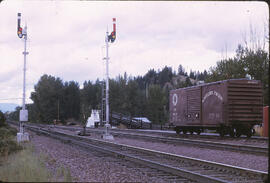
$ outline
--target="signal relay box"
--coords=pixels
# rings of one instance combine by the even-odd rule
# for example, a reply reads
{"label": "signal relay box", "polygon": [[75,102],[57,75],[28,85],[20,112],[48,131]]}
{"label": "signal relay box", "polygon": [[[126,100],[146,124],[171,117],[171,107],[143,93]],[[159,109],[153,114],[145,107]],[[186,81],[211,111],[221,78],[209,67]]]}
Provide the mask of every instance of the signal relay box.
{"label": "signal relay box", "polygon": [[20,121],[28,121],[28,110],[20,110]]}

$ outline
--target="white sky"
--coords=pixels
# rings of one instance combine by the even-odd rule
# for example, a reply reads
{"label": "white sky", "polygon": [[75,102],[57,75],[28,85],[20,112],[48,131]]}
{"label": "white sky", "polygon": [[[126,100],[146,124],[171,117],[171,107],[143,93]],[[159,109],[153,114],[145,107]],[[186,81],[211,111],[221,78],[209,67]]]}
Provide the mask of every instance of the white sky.
{"label": "white sky", "polygon": [[116,18],[117,24],[116,41],[109,47],[110,65],[110,76],[114,78],[118,75],[126,72],[131,76],[143,75],[152,68],[156,70],[161,69],[166,65],[176,70],[179,64],[183,65],[189,73],[190,69],[202,71],[216,65],[217,61],[226,57],[226,48],[228,57],[233,57],[238,44],[243,42],[243,37],[249,34],[249,25],[253,26],[259,38],[263,37],[265,28],[267,32],[269,28],[268,22],[269,16],[267,3],[261,2],[179,2],[175,1],[167,2],[144,2],[126,1],[122,2],[76,1],[9,1],[0,2],[0,103],[16,103],[21,105],[21,100],[2,100],[2,99],[22,97],[23,65],[23,39],[19,39],[17,35],[17,13],[22,12],[22,28],[27,21],[28,35],[27,50],[29,54],[27,58],[27,73],[26,77],[27,85],[27,102],[31,102],[30,95],[41,76],[46,73],[60,78],[64,81],[76,80],[81,86],[85,80],[95,81],[97,78],[102,79],[105,72],[105,67],[102,59],[105,55],[105,33],[108,25],[109,32],[112,32],[112,17]]}

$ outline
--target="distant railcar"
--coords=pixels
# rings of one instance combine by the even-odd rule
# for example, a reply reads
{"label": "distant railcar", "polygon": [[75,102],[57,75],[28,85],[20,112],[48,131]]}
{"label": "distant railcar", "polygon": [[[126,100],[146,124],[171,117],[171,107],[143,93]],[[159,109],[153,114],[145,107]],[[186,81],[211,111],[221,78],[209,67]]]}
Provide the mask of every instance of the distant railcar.
{"label": "distant railcar", "polygon": [[191,133],[195,132],[199,134],[205,129],[215,129],[222,136],[229,134],[231,137],[245,135],[249,137],[253,135],[253,126],[262,124],[263,118],[263,95],[261,82],[256,80],[240,79],[230,79],[211,83],[173,90],[170,91],[170,121],[175,127],[176,134],[182,132],[186,134],[187,132]]}

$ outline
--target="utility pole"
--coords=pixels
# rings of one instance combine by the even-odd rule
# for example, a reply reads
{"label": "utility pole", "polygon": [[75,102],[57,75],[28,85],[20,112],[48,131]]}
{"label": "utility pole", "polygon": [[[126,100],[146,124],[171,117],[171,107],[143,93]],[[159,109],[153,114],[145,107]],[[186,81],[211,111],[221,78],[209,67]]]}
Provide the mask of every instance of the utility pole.
{"label": "utility pole", "polygon": [[106,61],[106,100],[105,98],[106,104],[106,119],[105,130],[105,134],[103,135],[103,139],[113,140],[114,139],[112,135],[109,132],[110,125],[109,122],[109,42],[113,43],[116,37],[116,26],[115,24],[116,20],[117,19],[113,18],[113,31],[109,36],[108,28],[107,28],[105,40],[106,46],[106,57],[104,58]]}
{"label": "utility pole", "polygon": [[20,131],[21,132],[17,133],[17,140],[18,142],[25,141],[29,141],[29,134],[25,132],[24,133],[24,129],[23,122],[27,122],[28,120],[28,110],[25,109],[25,92],[26,74],[26,55],[30,53],[26,51],[27,33],[27,26],[23,27],[25,28],[23,30],[20,25],[21,19],[21,13],[18,13],[18,20],[17,33],[19,38],[24,38],[24,53],[23,51],[24,59],[23,76],[23,97],[22,106],[22,110],[20,110]]}

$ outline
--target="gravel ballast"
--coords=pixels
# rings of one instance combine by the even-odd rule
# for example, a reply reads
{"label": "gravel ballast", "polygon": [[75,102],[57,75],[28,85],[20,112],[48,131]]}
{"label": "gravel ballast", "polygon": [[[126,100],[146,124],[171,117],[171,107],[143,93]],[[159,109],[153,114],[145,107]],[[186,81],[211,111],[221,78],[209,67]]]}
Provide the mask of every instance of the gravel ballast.
{"label": "gravel ballast", "polygon": [[138,147],[140,147],[160,151],[175,154],[206,160],[236,166],[257,170],[268,172],[268,158],[267,156],[247,154],[239,152],[235,152],[224,150],[217,150],[190,146],[186,145],[177,145],[154,142],[145,141],[133,139],[115,138],[115,142],[130,145],[135,145]]}
{"label": "gravel ballast", "polygon": [[[70,171],[73,181],[80,182],[168,182],[159,177],[149,176],[148,173],[134,167],[132,163],[126,163],[119,159],[108,157],[92,151],[79,148],[76,146],[72,146],[69,144],[65,144],[58,140],[43,136],[39,136],[34,133],[30,132],[32,134],[31,143],[34,145],[37,152],[44,154],[48,157],[46,164],[48,168],[52,173],[56,173],[56,170],[60,167],[64,167]],[[268,157],[257,155],[253,155],[242,153],[210,149],[181,145],[176,145],[132,139],[128,139],[115,137],[114,142],[150,149],[196,158],[247,168],[264,171],[268,172]],[[91,134],[90,138],[92,137],[100,139],[100,135]],[[74,134],[76,132],[72,132],[63,130],[63,131]]]}
{"label": "gravel ballast", "polygon": [[[242,152],[238,152],[226,150],[220,150],[204,148],[188,145],[180,145],[168,144],[160,142],[154,142],[138,139],[114,137],[114,141],[113,142],[125,144],[159,151],[164,152],[181,155],[189,157],[201,159],[216,162],[250,169],[263,171],[268,172],[268,156],[249,154]],[[96,133],[91,133],[92,137],[100,139],[100,135],[94,134]],[[57,130],[62,132],[68,133],[75,134],[67,130]]]}
{"label": "gravel ballast", "polygon": [[96,152],[91,152],[90,150],[80,149],[78,147],[65,144],[58,140],[53,139],[48,137],[35,135],[35,133],[31,133],[32,135],[31,142],[35,147],[36,151],[47,157],[45,162],[48,169],[52,172],[54,177],[58,168],[63,167],[69,170],[72,177],[72,181],[79,182],[167,182],[159,178],[155,177],[151,177],[146,173],[134,168],[129,163],[126,164],[115,158],[107,157]]}

